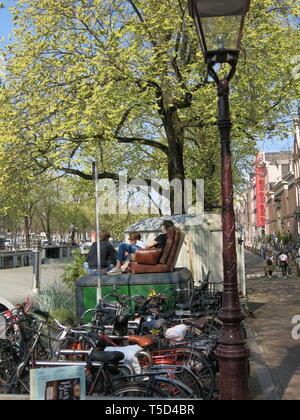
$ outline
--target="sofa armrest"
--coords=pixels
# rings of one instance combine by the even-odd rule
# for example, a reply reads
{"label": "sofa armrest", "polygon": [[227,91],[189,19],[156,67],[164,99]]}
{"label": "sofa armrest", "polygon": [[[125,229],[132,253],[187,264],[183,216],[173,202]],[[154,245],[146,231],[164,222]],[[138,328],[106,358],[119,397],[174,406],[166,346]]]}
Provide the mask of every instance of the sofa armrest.
{"label": "sofa armrest", "polygon": [[160,258],[162,251],[162,249],[158,248],[151,248],[147,249],[140,249],[136,250],[135,257],[135,262],[139,264],[153,265],[157,264]]}

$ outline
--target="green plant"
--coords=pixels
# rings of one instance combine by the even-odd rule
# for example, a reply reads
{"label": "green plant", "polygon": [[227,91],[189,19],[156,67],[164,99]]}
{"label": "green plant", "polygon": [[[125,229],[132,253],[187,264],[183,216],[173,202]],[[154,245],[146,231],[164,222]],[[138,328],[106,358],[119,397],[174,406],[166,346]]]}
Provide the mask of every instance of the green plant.
{"label": "green plant", "polygon": [[53,282],[47,289],[41,290],[37,294],[34,299],[34,305],[39,307],[39,309],[43,311],[48,312],[54,317],[64,324],[67,321],[73,323],[75,319],[76,308],[75,301],[75,296],[73,290],[68,289],[64,284],[57,282]]}
{"label": "green plant", "polygon": [[66,308],[55,308],[50,314],[62,324],[65,325],[74,325],[74,324],[76,320],[76,316],[74,312],[70,309]]}
{"label": "green plant", "polygon": [[73,258],[73,262],[67,265],[66,264],[65,270],[61,278],[64,283],[73,288],[74,288],[78,279],[86,275],[86,272],[83,267],[83,264],[86,260],[86,255],[81,255],[80,251],[76,250],[72,252]]}
{"label": "green plant", "polygon": [[265,242],[269,244],[271,243],[272,239],[272,235],[265,235]]}

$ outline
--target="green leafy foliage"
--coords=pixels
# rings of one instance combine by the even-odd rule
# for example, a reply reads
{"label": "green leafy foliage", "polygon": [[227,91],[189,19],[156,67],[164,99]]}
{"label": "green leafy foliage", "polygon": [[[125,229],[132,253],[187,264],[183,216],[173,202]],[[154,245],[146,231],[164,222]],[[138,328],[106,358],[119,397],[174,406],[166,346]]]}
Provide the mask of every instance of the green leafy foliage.
{"label": "green leafy foliage", "polygon": [[63,282],[70,287],[74,289],[76,285],[76,283],[79,279],[81,277],[86,276],[86,272],[83,267],[83,264],[86,259],[86,255],[81,255],[80,251],[76,251],[78,250],[72,252],[73,258],[73,262],[67,265],[66,266],[63,274],[61,277]]}
{"label": "green leafy foliage", "polygon": [[[220,166],[217,125],[217,98],[216,89],[207,76],[192,21],[188,15],[186,0],[171,1],[149,0],[95,0],[87,3],[79,0],[18,0],[12,10],[15,21],[14,41],[4,50],[7,66],[6,84],[1,86],[0,127],[0,190],[21,177],[33,183],[36,174],[49,169],[90,179],[90,162],[97,159],[102,177],[116,179],[120,173],[127,172],[129,176],[150,179],[164,177],[168,179],[200,176],[206,178],[207,208],[219,198]],[[257,151],[256,144],[258,140],[269,138],[284,138],[288,132],[282,121],[289,118],[299,97],[299,81],[295,76],[294,58],[299,55],[299,4],[294,0],[253,0],[246,24],[242,51],[237,73],[231,89],[232,138],[236,187],[242,189],[243,175]],[[12,198],[18,197],[18,188],[12,188]]]}

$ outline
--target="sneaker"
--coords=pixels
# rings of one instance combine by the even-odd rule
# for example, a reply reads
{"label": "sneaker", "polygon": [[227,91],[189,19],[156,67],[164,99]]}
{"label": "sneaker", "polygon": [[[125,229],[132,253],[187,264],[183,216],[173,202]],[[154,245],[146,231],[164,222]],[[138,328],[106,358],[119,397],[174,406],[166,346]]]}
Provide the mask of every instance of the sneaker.
{"label": "sneaker", "polygon": [[109,275],[113,275],[122,274],[122,270],[120,268],[114,267],[114,268],[106,273]]}
{"label": "sneaker", "polygon": [[121,266],[121,269],[122,273],[126,273],[128,269],[128,265],[125,264]]}

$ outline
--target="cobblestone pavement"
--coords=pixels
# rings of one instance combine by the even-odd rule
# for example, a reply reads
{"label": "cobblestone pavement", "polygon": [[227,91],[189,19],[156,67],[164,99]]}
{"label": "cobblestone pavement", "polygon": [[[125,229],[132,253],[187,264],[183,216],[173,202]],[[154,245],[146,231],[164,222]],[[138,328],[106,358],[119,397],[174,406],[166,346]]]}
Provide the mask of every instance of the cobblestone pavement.
{"label": "cobblestone pavement", "polygon": [[[264,277],[264,269],[265,263],[263,259],[246,251],[245,255],[246,263],[247,285],[249,301],[249,308],[253,313],[254,317],[247,317],[247,324],[253,332],[255,348],[260,352],[263,362],[267,365],[271,379],[273,380],[274,389],[262,389],[265,399],[294,400],[300,400],[300,339],[297,340],[292,337],[292,329],[296,326],[291,322],[294,316],[298,314],[300,323],[300,278],[294,272],[291,277],[283,278],[278,267],[276,270],[272,279]],[[265,381],[264,373],[260,380]],[[298,331],[300,334],[300,327]]]}

